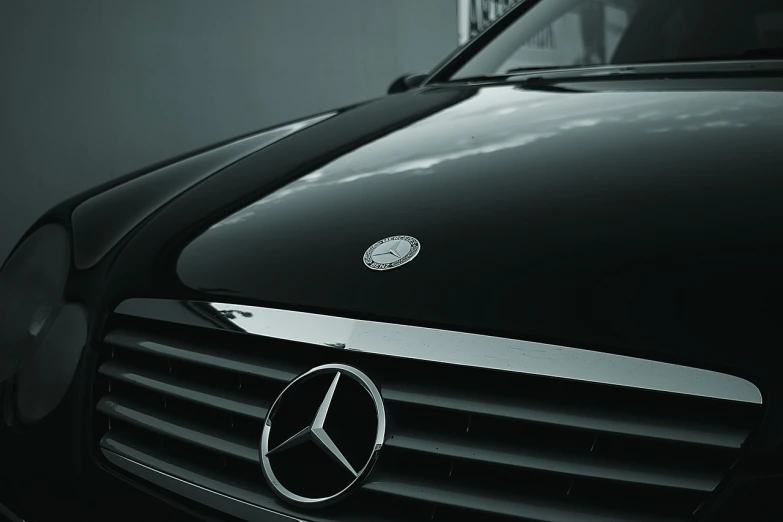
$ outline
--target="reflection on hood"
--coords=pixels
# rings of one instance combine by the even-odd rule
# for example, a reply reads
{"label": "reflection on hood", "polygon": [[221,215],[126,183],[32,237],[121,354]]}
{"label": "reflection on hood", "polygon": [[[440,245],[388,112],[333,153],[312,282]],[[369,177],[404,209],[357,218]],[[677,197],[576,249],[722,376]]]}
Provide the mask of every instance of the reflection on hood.
{"label": "reflection on hood", "polygon": [[[213,228],[241,222],[253,215],[258,207],[278,203],[311,188],[357,182],[378,176],[395,175],[448,175],[448,168],[437,168],[455,160],[529,146],[568,133],[574,133],[574,139],[601,140],[606,141],[625,134],[627,126],[647,125],[645,132],[652,135],[682,130],[693,132],[724,128],[740,128],[761,122],[762,110],[749,111],[754,115],[749,117],[741,111],[746,108],[780,107],[780,97],[765,93],[749,93],[742,97],[727,93],[714,93],[708,102],[699,92],[648,92],[641,96],[637,93],[592,93],[570,94],[528,91],[513,87],[486,87],[469,99],[360,148],[305,176],[217,224]],[[726,104],[716,105],[714,96],[726,95]],[[580,152],[592,144],[580,141]]]}

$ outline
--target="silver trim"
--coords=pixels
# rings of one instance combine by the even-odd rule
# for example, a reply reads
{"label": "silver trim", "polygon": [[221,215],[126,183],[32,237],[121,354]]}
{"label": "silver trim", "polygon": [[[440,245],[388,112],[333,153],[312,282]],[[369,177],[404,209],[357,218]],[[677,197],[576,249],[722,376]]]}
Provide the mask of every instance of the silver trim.
{"label": "silver trim", "polygon": [[306,521],[273,511],[195,484],[137,462],[102,447],[101,452],[108,462],[133,475],[181,496],[194,500],[211,508],[232,516],[251,522],[306,522]]}
{"label": "silver trim", "polygon": [[[420,243],[415,237],[404,235],[398,235],[385,238],[376,242],[367,249],[363,256],[363,261],[366,267],[372,270],[379,271],[387,271],[405,265],[414,259],[420,251],[421,247]],[[407,246],[407,251],[403,254],[398,253],[397,248],[404,242]],[[379,252],[380,248],[387,245],[391,245],[384,251]]]}
{"label": "silver trim", "polygon": [[11,510],[0,503],[0,517],[3,517],[9,521],[7,522],[25,522],[23,519],[11,511]]}
{"label": "silver trim", "polygon": [[[250,334],[388,356],[581,381],[679,394],[758,404],[763,402],[761,393],[755,385],[742,378],[712,371],[668,363],[569,347],[453,331],[353,319],[262,307],[220,303],[207,303],[145,299],[129,299],[116,308],[117,313],[164,320],[169,316],[175,321],[192,324],[182,318],[183,309],[211,307],[235,332],[237,327]],[[222,328],[217,324],[208,323],[209,328]],[[249,317],[244,316],[236,311],[249,313]],[[160,313],[171,309],[171,314]]]}
{"label": "silver trim", "polygon": [[[380,393],[370,378],[355,368],[340,364],[328,364],[313,368],[289,383],[273,403],[266,418],[262,433],[260,454],[264,475],[271,489],[283,499],[296,505],[313,507],[330,504],[343,498],[360,486],[372,470],[385,440],[386,432],[386,417],[384,404]],[[352,466],[329,436],[325,429],[326,418],[341,375],[345,375],[359,383],[371,397],[375,408],[377,426],[373,448],[364,466],[357,471]],[[286,488],[274,474],[269,456],[280,451],[285,451],[308,441],[312,441],[353,475],[354,479],[338,492],[330,496],[321,498],[310,498],[299,495]],[[294,435],[274,448],[269,449],[269,439],[275,415],[283,397],[297,385],[314,377],[328,372],[334,372],[334,378],[310,424]]]}

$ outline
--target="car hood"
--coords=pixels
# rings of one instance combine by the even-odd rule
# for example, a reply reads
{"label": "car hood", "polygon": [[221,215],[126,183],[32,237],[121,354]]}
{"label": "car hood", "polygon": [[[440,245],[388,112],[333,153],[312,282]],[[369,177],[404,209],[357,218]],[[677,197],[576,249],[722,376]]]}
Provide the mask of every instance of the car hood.
{"label": "car hood", "polygon": [[[347,153],[214,224],[190,243],[180,254],[176,270],[183,284],[221,301],[240,300],[346,315],[482,332],[630,354],[649,354],[691,362],[711,356],[718,366],[736,357],[738,350],[762,350],[781,341],[779,297],[783,288],[783,192],[780,187],[783,170],[783,94],[776,92],[719,91],[601,92],[581,93],[529,90],[509,85],[476,88],[475,94]],[[411,263],[387,272],[371,271],[362,263],[365,250],[378,240],[394,235],[411,235],[420,241],[421,251]]]}

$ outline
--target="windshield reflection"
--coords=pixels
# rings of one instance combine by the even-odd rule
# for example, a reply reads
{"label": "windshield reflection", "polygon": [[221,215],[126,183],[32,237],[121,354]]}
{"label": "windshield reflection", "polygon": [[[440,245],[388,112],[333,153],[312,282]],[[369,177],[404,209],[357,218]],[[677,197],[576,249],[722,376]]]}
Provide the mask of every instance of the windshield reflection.
{"label": "windshield reflection", "polygon": [[783,59],[783,6],[775,0],[541,0],[529,8],[522,6],[519,11],[523,13],[518,19],[480,50],[450,78],[458,79],[510,73],[514,70],[585,67],[591,66],[672,62],[702,62],[713,61]]}

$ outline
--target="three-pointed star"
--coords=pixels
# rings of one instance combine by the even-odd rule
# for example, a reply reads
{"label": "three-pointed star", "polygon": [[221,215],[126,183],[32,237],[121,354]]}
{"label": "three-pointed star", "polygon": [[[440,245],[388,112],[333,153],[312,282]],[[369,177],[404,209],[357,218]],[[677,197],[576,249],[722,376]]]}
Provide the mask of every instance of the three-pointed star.
{"label": "three-pointed star", "polygon": [[282,443],[267,452],[267,456],[273,455],[302,444],[311,441],[317,445],[327,454],[355,477],[359,474],[348,461],[326,432],[324,428],[327,414],[330,406],[341,374],[338,372],[335,376],[318,410],[312,423]]}
{"label": "three-pointed star", "polygon": [[395,250],[399,245],[401,241],[398,240],[389,246],[385,251],[381,252],[377,252],[373,253],[373,257],[381,255],[391,254],[398,258],[403,257]]}

